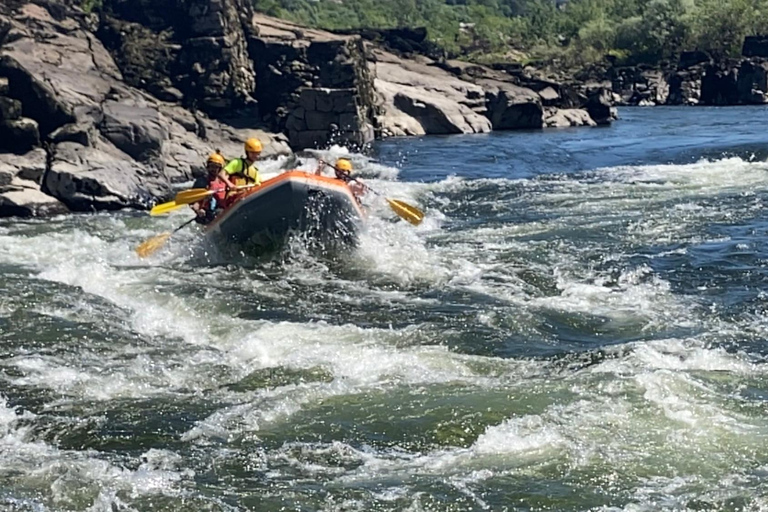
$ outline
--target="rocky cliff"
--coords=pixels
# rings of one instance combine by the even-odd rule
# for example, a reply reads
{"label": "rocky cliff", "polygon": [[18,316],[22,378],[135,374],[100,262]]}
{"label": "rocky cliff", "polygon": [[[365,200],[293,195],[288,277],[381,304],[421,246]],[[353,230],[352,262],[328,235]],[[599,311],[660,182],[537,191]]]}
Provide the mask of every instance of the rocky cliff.
{"label": "rocky cliff", "polygon": [[92,30],[95,19],[56,2],[36,2],[12,6],[5,4],[0,16],[0,150],[8,152],[0,155],[0,215],[35,215],[65,211],[84,211],[130,207],[145,208],[158,198],[168,197],[171,183],[187,180],[202,169],[205,156],[218,147],[230,156],[240,155],[242,139],[255,134],[265,140],[268,154],[287,153],[289,148],[284,137],[259,130],[256,124],[246,129],[236,129],[157,98],[130,85],[113,58]]}
{"label": "rocky cliff", "polygon": [[310,29],[257,14],[253,19],[258,35],[250,38],[251,54],[255,63],[259,85],[256,95],[266,118],[274,129],[286,133],[295,148],[324,146],[332,142],[362,146],[374,139],[374,122],[377,111],[373,76],[367,65],[366,50],[360,37],[340,35]]}
{"label": "rocky cliff", "polygon": [[716,60],[703,51],[683,52],[676,66],[656,68],[646,66],[610,68],[607,72],[617,104],[646,106],[659,105],[760,105],[768,103],[768,36],[752,36],[745,39],[741,58]]}

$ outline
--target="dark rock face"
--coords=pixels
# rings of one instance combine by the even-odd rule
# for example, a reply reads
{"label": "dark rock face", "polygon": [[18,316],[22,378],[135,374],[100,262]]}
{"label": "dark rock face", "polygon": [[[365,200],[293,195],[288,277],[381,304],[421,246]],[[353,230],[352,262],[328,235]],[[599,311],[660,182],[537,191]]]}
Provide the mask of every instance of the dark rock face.
{"label": "dark rock face", "polygon": [[622,105],[662,105],[667,102],[669,94],[669,85],[666,74],[663,70],[654,69],[646,67],[627,67],[623,68],[612,68],[610,74],[612,85],[612,91],[620,96]]}
{"label": "dark rock face", "polygon": [[227,127],[173,105],[161,103],[151,96],[124,84],[120,70],[97,38],[89,32],[82,14],[57,4],[56,18],[39,4],[27,3],[11,16],[0,16],[0,25],[9,27],[13,37],[6,37],[0,67],[0,106],[4,118],[0,122],[0,146],[9,153],[0,153],[0,215],[36,215],[56,212],[68,208],[72,210],[112,209],[126,207],[146,208],[154,201],[169,196],[169,183],[188,180],[202,169],[206,155],[218,147],[231,158],[242,153],[242,141],[250,136],[259,136],[265,144],[267,156],[288,151],[287,144],[277,136],[250,129],[239,130]]}
{"label": "dark rock face", "polygon": [[617,118],[617,114],[616,110],[612,105],[610,94],[607,90],[601,89],[592,93],[587,102],[586,109],[592,119],[599,125],[608,125]]}
{"label": "dark rock face", "polygon": [[19,119],[21,116],[22,110],[20,101],[12,98],[4,97],[0,96],[0,120],[7,121]]}
{"label": "dark rock face", "polygon": [[761,59],[743,61],[739,69],[736,86],[740,102],[746,104],[763,104],[767,102],[766,95],[766,91],[768,91],[768,61]]}
{"label": "dark rock face", "polygon": [[32,119],[25,118],[0,121],[0,149],[19,154],[25,153],[40,144],[40,137],[38,123]]}
{"label": "dark rock face", "polygon": [[305,28],[263,16],[256,16],[255,21],[259,29],[259,35],[250,38],[250,52],[256,66],[259,83],[256,93],[262,113],[275,129],[287,132],[291,145],[296,148],[323,146],[331,142],[365,144],[373,139],[373,121],[376,111],[373,75],[367,65],[367,56],[361,38],[356,36],[341,36]]}
{"label": "dark rock face", "polygon": [[764,35],[760,35],[756,36],[747,36],[743,44],[742,51],[742,55],[745,57],[757,57],[768,58],[768,36]]}
{"label": "dark rock face", "polygon": [[736,85],[738,74],[738,68],[727,64],[713,64],[705,67],[704,74],[702,78],[701,95],[701,103],[705,105],[729,105],[738,103],[738,96]]}
{"label": "dark rock face", "polygon": [[613,92],[621,97],[620,103],[628,105],[656,105],[660,104],[679,105],[745,105],[764,104],[768,102],[768,58],[761,57],[763,53],[768,54],[768,37],[748,37],[744,44],[744,52],[749,58],[724,60],[713,63],[711,56],[705,52],[699,51],[682,52],[676,69],[670,70],[643,68],[638,67],[614,69],[610,70]]}
{"label": "dark rock face", "polygon": [[[375,113],[375,95],[362,41],[359,36],[342,36],[310,30],[264,16],[254,16],[249,0],[106,0],[98,35],[113,55],[128,83],[146,90],[164,101],[178,102],[220,118],[244,118],[261,120],[273,129],[287,133],[292,146],[299,148],[325,145],[332,140],[360,144],[368,143],[373,137],[372,119]],[[342,108],[327,110],[306,108],[308,104],[324,105],[325,96],[333,96]]]}
{"label": "dark rock face", "polygon": [[700,102],[701,96],[701,84],[704,71],[703,67],[699,66],[695,66],[687,69],[681,69],[673,73],[669,78],[669,96],[667,100],[667,104],[672,105],[696,105]]}
{"label": "dark rock face", "polygon": [[740,61],[729,61],[705,66],[701,84],[701,103],[707,105],[763,104],[767,102],[766,97],[766,91],[768,91],[768,61],[761,59],[751,59]]}
{"label": "dark rock face", "polygon": [[256,85],[254,69],[248,54],[248,38],[253,32],[251,21],[253,11],[248,0],[105,0],[98,36],[114,56],[128,83],[146,90],[165,101],[180,101],[217,117],[257,116],[257,111],[254,96]]}
{"label": "dark rock face", "polygon": [[126,83],[134,87],[143,88],[163,101],[181,102],[185,99],[183,93],[177,89],[171,77],[177,75],[176,63],[180,47],[170,40],[170,31],[154,32],[138,23],[122,21],[103,13],[97,34],[99,38],[112,53]]}
{"label": "dark rock face", "polygon": [[508,83],[487,81],[482,83],[486,91],[488,106],[489,116],[494,130],[531,129],[536,129],[544,127],[544,113],[541,101],[533,91]]}

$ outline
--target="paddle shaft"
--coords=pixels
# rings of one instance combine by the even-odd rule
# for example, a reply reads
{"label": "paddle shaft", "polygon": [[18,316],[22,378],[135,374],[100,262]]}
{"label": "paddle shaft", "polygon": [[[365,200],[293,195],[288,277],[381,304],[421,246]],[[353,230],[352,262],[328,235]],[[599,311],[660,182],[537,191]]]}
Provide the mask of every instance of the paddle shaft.
{"label": "paddle shaft", "polygon": [[178,227],[174,229],[171,233],[174,233],[180,230],[188,225],[197,219],[197,217],[193,217]]}
{"label": "paddle shaft", "polygon": [[379,196],[383,196],[382,194],[371,188],[371,187],[346,173],[347,172],[340,171],[334,166],[325,162],[324,163],[334,169],[337,178],[348,183],[352,181],[356,182],[365,189]]}

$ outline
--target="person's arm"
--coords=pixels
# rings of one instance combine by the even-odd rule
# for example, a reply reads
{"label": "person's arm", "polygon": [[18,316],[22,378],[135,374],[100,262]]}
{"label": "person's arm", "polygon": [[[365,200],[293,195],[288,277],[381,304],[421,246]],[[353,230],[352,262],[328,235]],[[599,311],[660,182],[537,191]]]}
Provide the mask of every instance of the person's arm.
{"label": "person's arm", "polygon": [[200,202],[192,203],[190,205],[191,209],[196,213],[197,217],[201,218],[206,216],[207,212],[203,205],[203,201],[198,201]]}
{"label": "person's arm", "polygon": [[366,194],[367,188],[363,183],[355,180],[348,183],[353,192],[357,196],[362,196]]}
{"label": "person's arm", "polygon": [[230,175],[227,171],[226,167],[220,171],[218,176],[220,180],[224,182],[228,189],[235,189],[236,185],[230,180]]}
{"label": "person's arm", "polygon": [[324,160],[321,159],[318,161],[318,165],[315,171],[316,176],[317,175],[321,175],[326,163]]}

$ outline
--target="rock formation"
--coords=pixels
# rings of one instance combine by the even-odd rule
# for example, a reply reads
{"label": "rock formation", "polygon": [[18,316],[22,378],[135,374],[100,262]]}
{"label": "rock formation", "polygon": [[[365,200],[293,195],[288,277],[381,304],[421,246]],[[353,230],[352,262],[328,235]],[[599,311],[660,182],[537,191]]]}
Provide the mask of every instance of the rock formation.
{"label": "rock formation", "polygon": [[[411,55],[406,58],[378,49],[372,52],[374,57],[371,63],[376,75],[375,85],[383,107],[377,122],[383,135],[406,135],[466,133],[482,133],[495,130],[537,129],[545,127],[576,126],[593,126],[597,123],[584,108],[589,104],[587,98],[561,84],[533,76],[526,70],[495,70],[488,67],[458,61],[438,62],[423,56]],[[607,123],[615,117],[615,110],[610,110],[610,116],[600,120]]]}
{"label": "rock formation", "polygon": [[491,131],[491,124],[486,115],[484,91],[480,86],[464,81],[437,67],[427,57],[415,56],[409,59],[403,59],[384,51],[376,50],[371,64],[376,76],[375,86],[383,106],[383,110],[377,121],[383,134],[399,136],[406,135],[471,133],[482,133]]}
{"label": "rock formation", "polygon": [[273,129],[287,133],[292,146],[297,149],[327,145],[332,142],[361,146],[374,139],[373,123],[377,110],[375,99],[373,76],[367,66],[366,51],[359,36],[336,35],[322,31],[309,29],[257,14],[253,19],[259,35],[249,38],[250,51],[256,66],[259,83],[256,93],[263,114]]}
{"label": "rock formation", "polygon": [[655,69],[648,66],[617,68],[608,70],[612,80],[612,90],[618,97],[618,104],[625,105],[758,105],[768,103],[768,38],[762,36],[746,37],[743,49],[743,58],[714,61],[707,53],[700,51],[683,52],[676,67],[672,69]]}
{"label": "rock formation", "polygon": [[254,130],[239,131],[159,100],[127,85],[113,59],[93,33],[88,31],[88,18],[77,10],[62,9],[60,5],[37,2],[22,5],[11,14],[0,15],[2,54],[0,58],[0,96],[3,150],[11,152],[0,155],[4,179],[0,179],[0,215],[32,215],[67,209],[78,211],[149,206],[155,199],[169,196],[171,183],[189,180],[195,172],[200,172],[206,155],[218,147],[230,155],[240,155],[242,140],[249,134],[261,134],[272,154],[289,152],[283,138]]}

